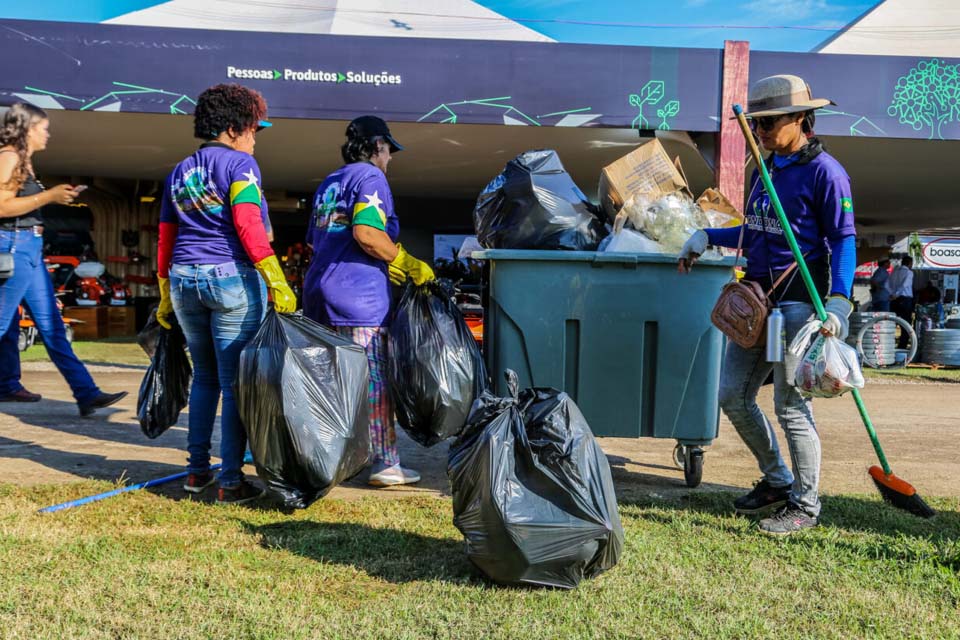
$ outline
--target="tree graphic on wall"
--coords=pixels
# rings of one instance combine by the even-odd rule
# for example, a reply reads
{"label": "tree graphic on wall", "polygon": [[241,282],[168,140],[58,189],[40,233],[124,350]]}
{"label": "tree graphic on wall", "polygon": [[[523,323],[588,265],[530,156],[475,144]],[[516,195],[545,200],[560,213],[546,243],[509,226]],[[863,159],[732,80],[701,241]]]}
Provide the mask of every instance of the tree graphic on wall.
{"label": "tree graphic on wall", "polygon": [[[652,80],[647,82],[637,94],[630,94],[628,98],[629,104],[637,108],[639,112],[630,125],[634,128],[643,129],[652,129],[650,122],[644,113],[644,105],[659,106],[665,97],[665,82],[658,80]],[[677,116],[680,110],[680,101],[675,99],[667,102],[655,111],[661,121],[656,128],[662,130],[670,130],[669,119]]]}
{"label": "tree graphic on wall", "polygon": [[960,65],[949,65],[938,59],[933,59],[920,62],[904,76],[899,79],[895,88],[892,102],[888,109],[888,114],[899,119],[899,123],[909,125],[917,132],[929,128],[929,138],[944,139],[942,128],[947,123],[960,122]]}

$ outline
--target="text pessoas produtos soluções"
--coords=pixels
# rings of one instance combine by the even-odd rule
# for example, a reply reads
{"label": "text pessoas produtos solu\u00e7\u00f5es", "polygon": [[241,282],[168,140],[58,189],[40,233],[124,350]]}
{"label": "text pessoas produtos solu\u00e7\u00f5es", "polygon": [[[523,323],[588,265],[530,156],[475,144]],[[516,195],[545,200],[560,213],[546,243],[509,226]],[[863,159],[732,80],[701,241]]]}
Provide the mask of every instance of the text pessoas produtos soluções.
{"label": "text pessoas produtos solu\u00e7\u00f5es", "polygon": [[402,84],[402,76],[385,71],[376,73],[351,71],[343,72],[316,70],[312,69],[300,70],[285,68],[283,70],[243,68],[228,66],[226,72],[227,78],[246,80],[281,80],[299,82],[316,82],[366,84],[377,86],[386,84],[397,85]]}

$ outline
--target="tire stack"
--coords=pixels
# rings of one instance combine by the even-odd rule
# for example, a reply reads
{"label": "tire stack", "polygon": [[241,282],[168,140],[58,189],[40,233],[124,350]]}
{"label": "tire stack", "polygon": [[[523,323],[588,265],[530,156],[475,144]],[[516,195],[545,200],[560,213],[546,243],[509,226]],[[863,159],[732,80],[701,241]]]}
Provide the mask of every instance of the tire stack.
{"label": "tire stack", "polygon": [[[874,368],[889,366],[896,363],[896,325],[892,322],[881,322],[873,323],[864,334],[862,341],[862,350],[863,364]],[[878,317],[887,318],[894,318],[895,314],[888,312],[866,312],[851,314],[849,321],[849,330],[847,343],[857,349],[857,338],[864,325]]]}
{"label": "tire stack", "polygon": [[931,329],[924,332],[922,349],[923,361],[929,364],[936,364],[950,366],[960,366],[960,328],[947,328],[943,329]]}

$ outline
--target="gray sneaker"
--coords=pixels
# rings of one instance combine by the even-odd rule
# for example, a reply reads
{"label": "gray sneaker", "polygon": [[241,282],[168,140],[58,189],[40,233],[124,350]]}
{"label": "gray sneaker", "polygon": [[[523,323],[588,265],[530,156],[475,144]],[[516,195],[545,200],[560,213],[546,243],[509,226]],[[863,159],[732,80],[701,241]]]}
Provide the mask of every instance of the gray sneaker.
{"label": "gray sneaker", "polygon": [[810,515],[793,503],[789,502],[769,518],[762,519],[759,523],[760,532],[771,535],[784,536],[796,533],[806,529],[818,526],[818,518]]}

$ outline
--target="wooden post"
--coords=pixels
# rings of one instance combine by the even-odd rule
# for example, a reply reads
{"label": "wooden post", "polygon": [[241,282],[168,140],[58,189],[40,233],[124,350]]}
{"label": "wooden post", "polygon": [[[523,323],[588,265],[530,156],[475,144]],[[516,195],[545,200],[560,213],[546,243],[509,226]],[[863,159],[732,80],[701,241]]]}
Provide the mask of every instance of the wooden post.
{"label": "wooden post", "polygon": [[732,105],[738,103],[747,107],[749,75],[749,43],[744,41],[725,41],[724,46],[721,97],[719,142],[716,146],[715,181],[719,190],[742,213],[744,208],[745,174],[745,142],[736,120],[732,119]]}

